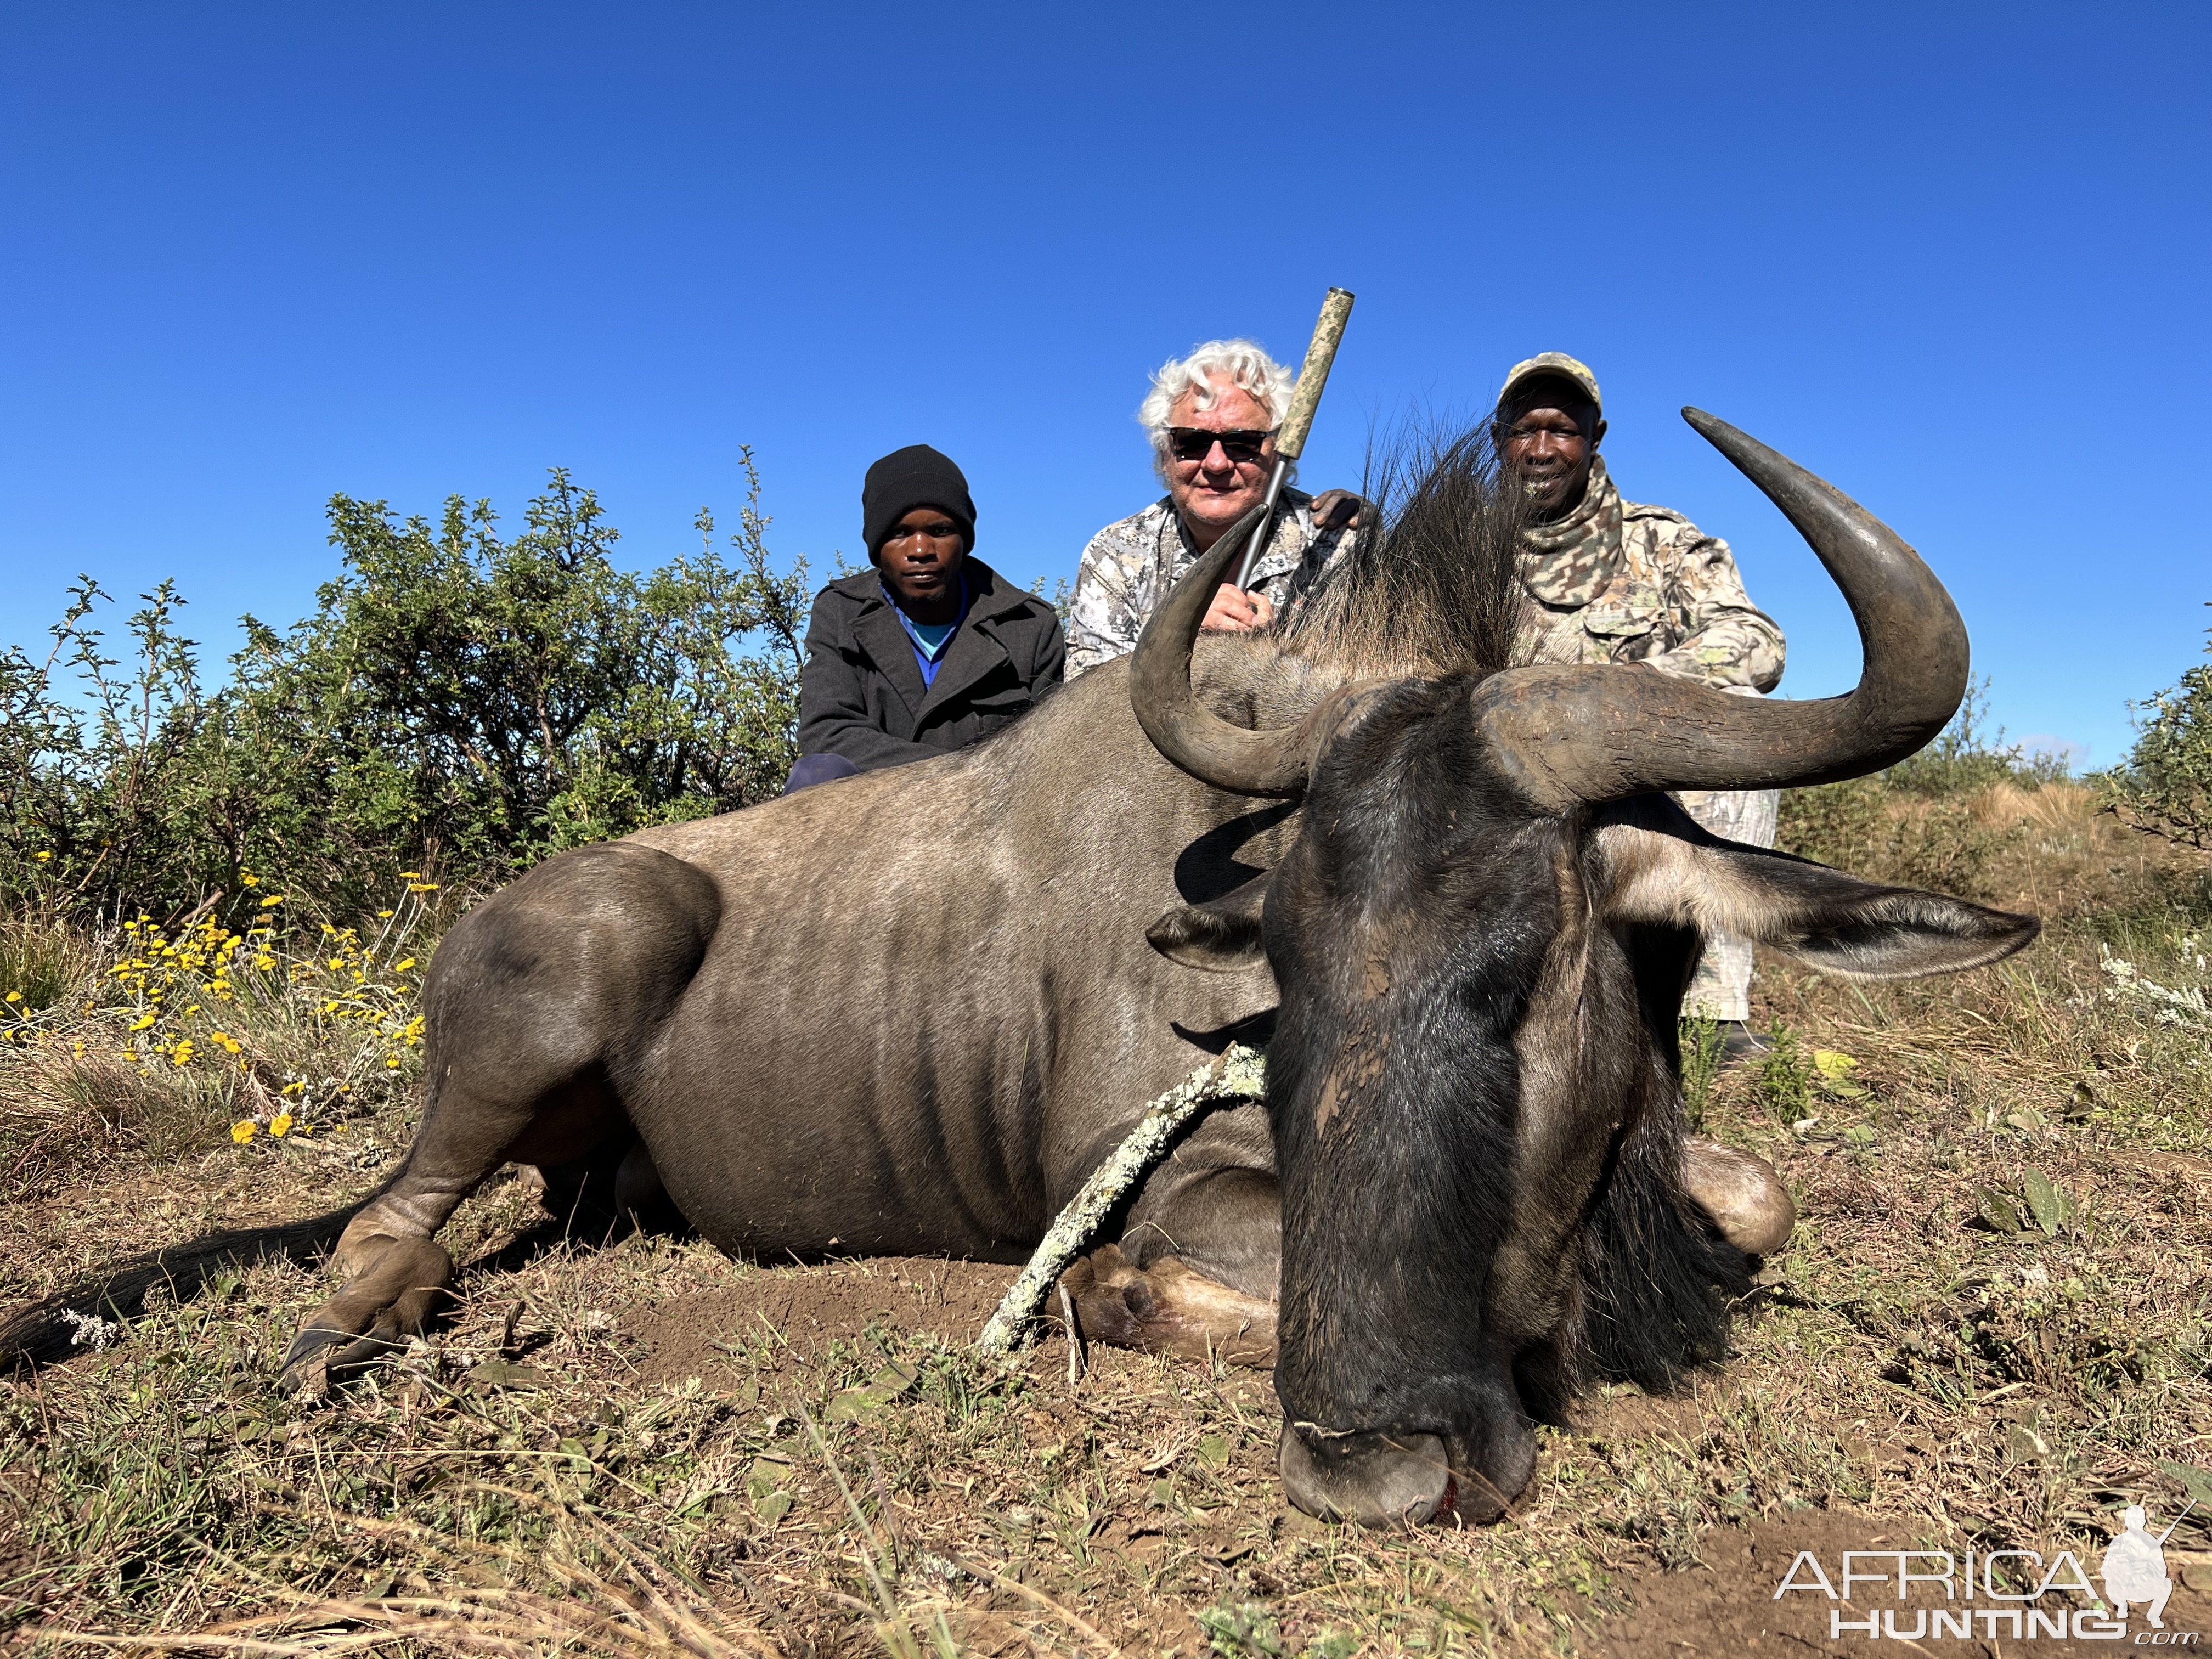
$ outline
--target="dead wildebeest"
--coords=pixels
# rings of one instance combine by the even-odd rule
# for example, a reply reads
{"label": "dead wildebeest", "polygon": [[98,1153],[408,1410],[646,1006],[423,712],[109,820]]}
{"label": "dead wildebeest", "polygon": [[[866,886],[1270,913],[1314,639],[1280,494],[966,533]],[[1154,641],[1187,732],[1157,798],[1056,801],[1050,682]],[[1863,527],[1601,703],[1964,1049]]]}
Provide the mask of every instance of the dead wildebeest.
{"label": "dead wildebeest", "polygon": [[1637,667],[1515,667],[1514,509],[1476,441],[1443,447],[1392,520],[1282,634],[1197,638],[1201,612],[1239,538],[1226,537],[1160,610],[1132,660],[1097,670],[976,749],[552,858],[465,917],[439,949],[427,985],[426,1116],[401,1170],[370,1200],[316,1221],[185,1245],[14,1321],[0,1352],[65,1353],[64,1309],[125,1308],[161,1276],[186,1289],[218,1259],[328,1244],[348,1281],[299,1334],[285,1370],[311,1384],[365,1364],[432,1318],[454,1271],[435,1236],[465,1194],[504,1162],[620,1168],[625,1198],[659,1189],[711,1242],[766,1257],[902,1252],[1018,1261],[1152,1098],[1274,1010],[1266,1101],[1207,1116],[1131,1200],[1110,1243],[1075,1272],[1080,1321],[1100,1339],[1263,1359],[1276,1349],[1285,1486],[1302,1508],[1375,1522],[1496,1516],[1528,1480],[1534,1433],[1592,1371],[1659,1384],[1723,1352],[1729,1298],[1746,1285],[1745,1255],[1787,1235],[1789,1201],[1762,1163],[1685,1140],[1674,1031],[1701,927],[1725,926],[1827,971],[1877,979],[1971,968],[2021,946],[2035,922],[1711,839],[1658,792],[1804,784],[1862,775],[1911,754],[1950,718],[1966,684],[1966,638],[1948,596],[1908,546],[1822,483],[1720,422],[1690,418],[1788,513],[1832,572],[1859,621],[1867,666],[1856,692],[1822,702],[1759,704]]}

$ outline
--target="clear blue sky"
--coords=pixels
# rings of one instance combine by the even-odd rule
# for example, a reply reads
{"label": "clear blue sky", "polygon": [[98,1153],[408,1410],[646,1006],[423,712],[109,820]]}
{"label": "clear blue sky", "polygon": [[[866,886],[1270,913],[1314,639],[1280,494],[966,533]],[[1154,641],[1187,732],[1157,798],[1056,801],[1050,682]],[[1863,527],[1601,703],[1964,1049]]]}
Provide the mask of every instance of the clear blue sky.
{"label": "clear blue sky", "polygon": [[2126,708],[2199,659],[2212,586],[2203,489],[2209,9],[2175,6],[957,7],[11,5],[0,9],[0,641],[36,641],[79,569],[124,596],[173,574],[202,640],[228,650],[240,611],[289,623],[336,567],[320,514],[334,490],[430,514],[447,492],[491,496],[511,520],[554,464],[599,490],[640,563],[687,546],[700,504],[735,517],[740,443],[756,447],[781,553],[857,552],[860,472],[889,448],[931,441],[967,469],[980,508],[979,552],[1024,580],[1069,574],[1089,533],[1156,493],[1133,413],[1152,366],[1206,337],[1246,332],[1294,360],[1327,285],[1360,297],[1304,472],[1310,486],[1356,482],[1370,427],[1416,408],[1478,410],[1512,360],[1551,347],[1583,356],[1605,383],[1613,471],[1631,497],[1668,503],[1735,543],[1753,593],[1790,635],[1787,695],[1828,695],[1856,677],[1849,617],[1788,526],[1674,416],[1693,402],[1790,452],[1896,525],[1950,582],[2011,733],[2069,738],[2105,764],[2128,746]]}

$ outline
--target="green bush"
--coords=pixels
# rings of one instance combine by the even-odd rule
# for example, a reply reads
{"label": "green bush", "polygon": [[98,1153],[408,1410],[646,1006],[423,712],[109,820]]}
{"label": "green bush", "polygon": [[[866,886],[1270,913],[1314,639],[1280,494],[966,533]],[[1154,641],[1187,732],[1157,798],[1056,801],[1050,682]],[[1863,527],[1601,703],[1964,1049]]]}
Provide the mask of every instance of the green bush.
{"label": "green bush", "polygon": [[2006,743],[2004,727],[1989,728],[1988,678],[1970,681],[1957,712],[1941,733],[1923,749],[1879,775],[1889,787],[1911,794],[1936,796],[1971,793],[2002,782],[2030,788],[2065,779],[2069,768],[2062,756],[2030,756],[2018,744]]}
{"label": "green bush", "polygon": [[2179,684],[2138,705],[2138,738],[2127,764],[2100,779],[2107,806],[2130,824],[2197,848],[2212,850],[2212,661],[2186,671]]}
{"label": "green bush", "polygon": [[2031,757],[1988,726],[1986,680],[1971,684],[1955,717],[1928,747],[1881,773],[1836,784],[1784,792],[1780,806],[1778,846],[1874,880],[1986,898],[1986,872],[1996,857],[2023,836],[2022,826],[1986,823],[1977,812],[1973,798],[1999,783],[2032,789],[2063,779],[2068,771],[2063,758]]}
{"label": "green bush", "polygon": [[179,618],[183,599],[165,581],[131,618],[128,666],[109,654],[93,617],[106,594],[82,578],[43,663],[17,648],[0,657],[0,890],[54,914],[172,915],[244,890],[248,872],[270,872],[341,917],[364,913],[403,868],[461,884],[495,882],[556,849],[748,805],[779,791],[790,766],[808,585],[803,561],[779,571],[769,555],[749,453],[750,494],[726,560],[702,511],[702,548],[641,575],[617,569],[610,552],[617,538],[594,496],[557,470],[512,539],[503,539],[489,503],[448,500],[441,522],[396,518],[384,502],[334,496],[327,513],[342,565],[311,615],[283,633],[249,616],[227,680],[208,690]]}

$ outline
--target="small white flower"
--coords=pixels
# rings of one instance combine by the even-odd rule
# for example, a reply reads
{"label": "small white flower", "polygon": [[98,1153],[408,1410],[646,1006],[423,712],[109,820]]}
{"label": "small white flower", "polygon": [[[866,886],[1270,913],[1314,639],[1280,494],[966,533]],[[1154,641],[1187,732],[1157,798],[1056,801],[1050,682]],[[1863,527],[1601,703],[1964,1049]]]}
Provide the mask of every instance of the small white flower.
{"label": "small white flower", "polygon": [[112,1323],[97,1316],[81,1314],[72,1310],[63,1310],[60,1316],[71,1328],[71,1346],[88,1346],[96,1352],[104,1352],[113,1339],[122,1334],[123,1327],[118,1323]]}

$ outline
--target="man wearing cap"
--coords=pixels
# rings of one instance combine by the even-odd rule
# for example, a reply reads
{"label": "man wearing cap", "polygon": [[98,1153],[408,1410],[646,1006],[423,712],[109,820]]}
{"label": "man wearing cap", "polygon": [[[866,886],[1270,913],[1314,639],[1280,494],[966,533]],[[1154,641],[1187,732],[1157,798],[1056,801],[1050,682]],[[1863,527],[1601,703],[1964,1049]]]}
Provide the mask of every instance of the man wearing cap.
{"label": "man wearing cap", "polygon": [[954,463],[931,447],[915,444],[883,458],[867,470],[863,489],[864,535],[872,568],[826,585],[815,600],[805,642],[798,734],[800,754],[785,792],[939,755],[977,741],[1011,723],[1063,678],[1066,645],[1052,606],[1007,582],[972,553],[976,514],[964,477]]}
{"label": "man wearing cap", "polygon": [[[1532,522],[1522,535],[1522,580],[1528,594],[1533,653],[1538,661],[1637,663],[1747,696],[1771,691],[1782,678],[1785,646],[1778,624],[1750,604],[1729,546],[1668,508],[1623,501],[1597,451],[1606,430],[1598,383],[1589,367],[1564,353],[1547,352],[1514,367],[1498,398],[1493,432],[1502,459],[1524,489]],[[1732,1053],[1756,1045],[1745,1029],[1752,954],[1749,941],[1714,933],[1685,1000],[1686,1012],[1723,1022]],[[1676,797],[1700,825],[1725,838],[1771,848],[1776,835],[1778,792],[1680,792]]]}
{"label": "man wearing cap", "polygon": [[[1155,468],[1168,487],[1165,497],[1097,532],[1083,554],[1071,607],[1068,672],[1072,677],[1133,650],[1146,619],[1183,573],[1247,513],[1261,504],[1275,457],[1273,434],[1287,411],[1296,376],[1249,339],[1212,341],[1160,368],[1138,415],[1152,440]],[[1345,551],[1356,531],[1358,499],[1340,489],[1313,496],[1285,488],[1269,540],[1243,585],[1225,580],[1214,596],[1202,626],[1215,631],[1249,631],[1297,607],[1322,570]]]}

